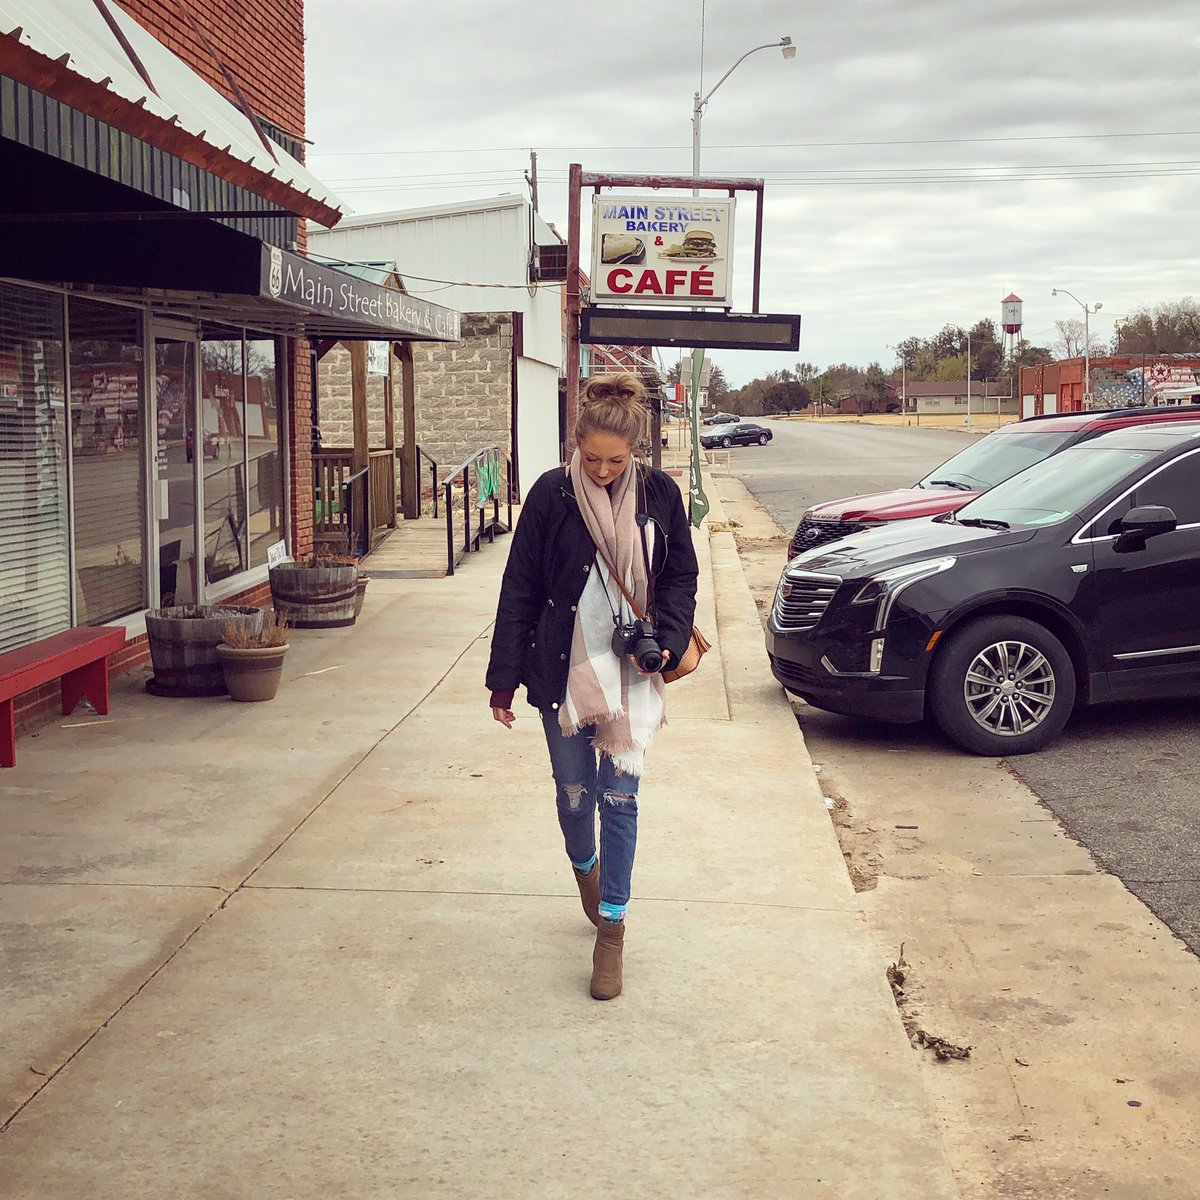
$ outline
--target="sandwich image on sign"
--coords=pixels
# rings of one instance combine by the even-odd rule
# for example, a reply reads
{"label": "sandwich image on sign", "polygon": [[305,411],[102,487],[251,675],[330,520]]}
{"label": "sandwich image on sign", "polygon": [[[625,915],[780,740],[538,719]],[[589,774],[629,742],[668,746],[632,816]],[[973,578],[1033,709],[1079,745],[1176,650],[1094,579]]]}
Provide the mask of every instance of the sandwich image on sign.
{"label": "sandwich image on sign", "polygon": [[684,236],[682,244],[670,244],[660,251],[659,257],[669,259],[698,260],[713,260],[717,258],[715,238],[711,231],[701,228],[687,230]]}
{"label": "sandwich image on sign", "polygon": [[646,249],[642,239],[631,234],[603,234],[601,249],[601,261],[605,263],[619,264],[624,263],[642,263],[645,259]]}

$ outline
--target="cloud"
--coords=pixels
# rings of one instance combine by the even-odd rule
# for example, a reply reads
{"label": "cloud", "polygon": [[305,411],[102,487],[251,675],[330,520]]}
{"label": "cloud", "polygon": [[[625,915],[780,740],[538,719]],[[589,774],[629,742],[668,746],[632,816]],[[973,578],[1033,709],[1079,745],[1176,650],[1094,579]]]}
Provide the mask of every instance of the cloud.
{"label": "cloud", "polygon": [[[1073,312],[1050,288],[1061,285],[1105,306],[1096,326],[1107,337],[1110,319],[1143,304],[1194,292],[1195,254],[1190,237],[1199,173],[1200,153],[1200,129],[1199,22],[1192,0],[1164,0],[1135,8],[1125,0],[812,0],[706,0],[706,91],[745,49],[789,33],[800,49],[795,61],[765,49],[740,66],[711,99],[703,118],[704,171],[766,177],[763,307],[804,314],[803,357],[818,362],[892,360],[885,343],[998,314],[999,299],[1012,289],[1025,297],[1028,330],[1036,337]],[[389,0],[307,0],[310,129],[313,169],[360,211],[395,209],[523,190],[529,147],[539,150],[543,215],[566,228],[566,167],[689,172],[691,96],[699,86],[700,0],[570,2],[461,0],[401,8]],[[770,355],[717,354],[733,382],[781,364]],[[746,203],[738,242],[739,305],[749,303],[750,209]],[[1169,131],[1177,136],[1115,136]]]}

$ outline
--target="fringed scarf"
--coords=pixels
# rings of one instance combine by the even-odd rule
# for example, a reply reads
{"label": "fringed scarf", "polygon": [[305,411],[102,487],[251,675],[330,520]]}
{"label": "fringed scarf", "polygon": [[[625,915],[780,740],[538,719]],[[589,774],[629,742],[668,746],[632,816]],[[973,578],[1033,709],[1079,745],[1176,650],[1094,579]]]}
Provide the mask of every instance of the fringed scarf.
{"label": "fringed scarf", "polygon": [[[587,725],[595,725],[594,748],[611,756],[620,774],[641,777],[646,750],[665,721],[664,683],[660,674],[642,676],[627,656],[618,657],[611,652],[615,609],[623,624],[634,619],[628,604],[609,575],[606,560],[614,565],[625,585],[645,611],[649,582],[636,518],[638,505],[637,465],[633,462],[609,488],[596,484],[582,468],[580,451],[576,448],[569,469],[580,511],[594,543],[604,552],[596,556],[576,612],[565,701],[560,710],[560,728],[569,737]],[[654,523],[647,525],[647,547],[652,556]]]}

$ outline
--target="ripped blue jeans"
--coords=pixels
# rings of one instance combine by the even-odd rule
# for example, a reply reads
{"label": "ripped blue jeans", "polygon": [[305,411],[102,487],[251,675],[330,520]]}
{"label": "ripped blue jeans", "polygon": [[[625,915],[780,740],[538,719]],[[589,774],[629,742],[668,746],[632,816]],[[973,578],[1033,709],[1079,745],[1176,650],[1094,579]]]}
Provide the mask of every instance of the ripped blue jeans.
{"label": "ripped blue jeans", "polygon": [[622,907],[629,902],[637,835],[637,777],[617,773],[613,760],[592,747],[595,726],[586,726],[573,736],[565,737],[560,728],[558,710],[547,709],[541,712],[556,787],[558,815],[568,857],[574,862],[587,862],[596,852],[596,812],[600,814],[600,878],[601,902]]}

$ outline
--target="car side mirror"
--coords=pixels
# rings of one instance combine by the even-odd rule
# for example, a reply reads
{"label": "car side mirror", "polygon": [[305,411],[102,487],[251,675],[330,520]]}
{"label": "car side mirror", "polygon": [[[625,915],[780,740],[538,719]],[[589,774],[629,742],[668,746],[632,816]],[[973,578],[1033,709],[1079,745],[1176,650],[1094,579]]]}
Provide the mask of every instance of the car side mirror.
{"label": "car side mirror", "polygon": [[1176,530],[1178,522],[1176,515],[1168,506],[1146,505],[1133,508],[1116,523],[1117,540],[1114,548],[1118,553],[1144,549],[1147,539]]}

